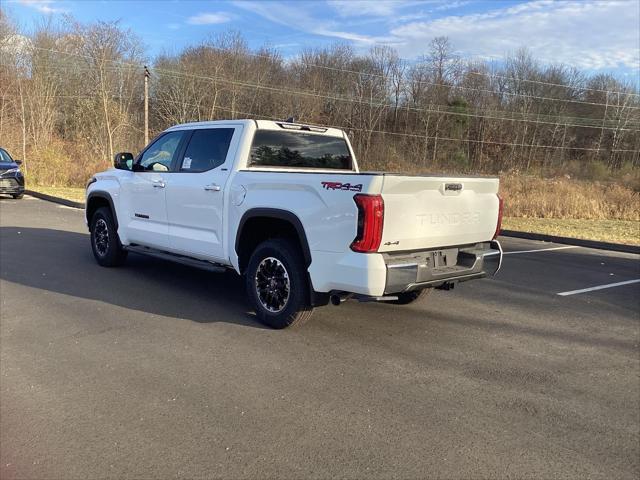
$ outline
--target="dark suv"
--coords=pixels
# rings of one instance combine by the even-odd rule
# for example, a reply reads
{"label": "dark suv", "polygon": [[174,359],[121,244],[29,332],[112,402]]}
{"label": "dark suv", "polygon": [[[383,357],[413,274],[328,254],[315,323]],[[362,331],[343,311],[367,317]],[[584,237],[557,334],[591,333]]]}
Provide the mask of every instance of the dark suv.
{"label": "dark suv", "polygon": [[12,195],[14,199],[18,199],[22,198],[25,190],[25,180],[22,172],[20,169],[21,160],[14,160],[5,149],[0,148],[0,194],[5,194]]}

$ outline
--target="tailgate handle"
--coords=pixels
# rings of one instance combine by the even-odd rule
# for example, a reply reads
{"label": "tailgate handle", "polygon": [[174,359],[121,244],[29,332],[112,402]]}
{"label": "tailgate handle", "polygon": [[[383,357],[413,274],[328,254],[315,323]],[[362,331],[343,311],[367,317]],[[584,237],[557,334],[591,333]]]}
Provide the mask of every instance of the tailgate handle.
{"label": "tailgate handle", "polygon": [[463,189],[463,184],[461,183],[445,183],[443,186],[443,193],[446,195],[455,195],[460,193]]}

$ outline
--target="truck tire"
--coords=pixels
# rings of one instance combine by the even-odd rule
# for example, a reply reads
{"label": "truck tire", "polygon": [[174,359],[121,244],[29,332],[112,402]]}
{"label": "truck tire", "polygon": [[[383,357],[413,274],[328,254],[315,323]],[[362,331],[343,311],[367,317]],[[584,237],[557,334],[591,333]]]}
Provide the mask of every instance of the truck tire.
{"label": "truck tire", "polygon": [[287,239],[279,238],[265,241],[257,246],[250,259],[245,274],[245,284],[248,296],[254,308],[259,321],[272,328],[279,329],[300,325],[310,318],[313,308],[309,303],[309,286],[302,254],[298,245]]}
{"label": "truck tire", "polygon": [[432,288],[425,288],[421,290],[416,290],[407,292],[403,292],[398,294],[398,299],[385,302],[386,303],[394,304],[399,305],[406,305],[414,302],[419,299],[427,296],[432,290]]}
{"label": "truck tire", "polygon": [[105,206],[97,209],[92,218],[90,226],[90,233],[92,249],[95,258],[98,264],[105,267],[115,267],[123,264],[127,256],[128,251],[124,250],[118,236],[117,231],[111,210]]}
{"label": "truck tire", "polygon": [[12,195],[13,199],[21,199],[25,196],[24,195],[23,193],[18,193],[20,194],[14,194]]}

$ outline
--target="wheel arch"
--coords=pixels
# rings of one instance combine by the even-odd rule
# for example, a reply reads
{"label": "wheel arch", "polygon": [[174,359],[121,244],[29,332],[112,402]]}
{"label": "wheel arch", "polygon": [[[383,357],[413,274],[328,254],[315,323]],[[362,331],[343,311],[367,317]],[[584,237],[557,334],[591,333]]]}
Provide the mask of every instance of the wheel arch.
{"label": "wheel arch", "polygon": [[102,207],[107,207],[111,209],[116,229],[117,230],[119,225],[116,211],[112,197],[109,193],[102,191],[93,191],[88,194],[86,202],[86,207],[85,212],[87,224],[90,225],[92,217],[96,210]]}
{"label": "wheel arch", "polygon": [[[306,267],[310,266],[312,258],[306,234],[302,223],[296,214],[287,210],[271,208],[253,208],[245,212],[239,221],[235,242],[235,251],[238,256],[238,263],[241,273],[246,267],[252,248],[265,239],[277,237],[276,228],[284,228],[285,236],[293,236],[300,246]],[[249,236],[259,228],[260,235]],[[268,224],[270,228],[260,228],[266,226]]]}

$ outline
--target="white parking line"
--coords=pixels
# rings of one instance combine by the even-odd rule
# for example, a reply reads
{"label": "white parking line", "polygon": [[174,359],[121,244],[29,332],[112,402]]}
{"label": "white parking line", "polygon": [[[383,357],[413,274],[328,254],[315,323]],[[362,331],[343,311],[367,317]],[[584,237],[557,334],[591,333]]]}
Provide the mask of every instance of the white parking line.
{"label": "white parking line", "polygon": [[539,249],[530,250],[518,251],[503,252],[504,255],[516,254],[531,253],[542,252],[560,250],[572,249],[577,248],[581,248],[578,246],[562,246],[560,247],[555,247]]}
{"label": "white parking line", "polygon": [[564,292],[557,293],[557,295],[566,296],[578,294],[593,291],[631,284],[639,283],[640,279],[634,279],[636,280],[631,280],[609,284],[601,285],[582,289]]}

